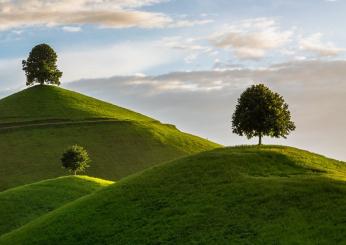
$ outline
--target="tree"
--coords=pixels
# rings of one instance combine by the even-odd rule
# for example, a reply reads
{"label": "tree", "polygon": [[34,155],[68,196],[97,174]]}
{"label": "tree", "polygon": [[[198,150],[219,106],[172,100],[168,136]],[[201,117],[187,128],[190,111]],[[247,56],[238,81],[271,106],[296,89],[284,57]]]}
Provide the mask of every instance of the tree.
{"label": "tree", "polygon": [[243,92],[238,100],[238,103],[235,111],[232,117],[232,126],[233,132],[241,136],[246,135],[248,139],[255,137],[259,137],[259,145],[262,145],[262,136],[268,136],[277,138],[281,137],[285,138],[291,131],[295,130],[295,124],[291,120],[290,111],[288,110],[288,106],[285,102],[282,96],[277,93],[272,92],[269,88],[262,84],[254,85],[250,87]]}
{"label": "tree", "polygon": [[89,167],[89,163],[91,162],[87,152],[83,147],[76,145],[74,145],[65,151],[63,154],[62,159],[61,157],[62,166],[72,172],[73,172],[75,176],[77,172],[81,172],[85,171],[86,168]]}
{"label": "tree", "polygon": [[55,52],[49,45],[45,44],[41,44],[34,47],[30,53],[28,59],[22,61],[23,69],[25,72],[27,80],[26,85],[29,86],[39,82],[40,85],[47,84],[51,84],[60,85],[60,79],[63,73],[59,71],[56,64],[58,56]]}

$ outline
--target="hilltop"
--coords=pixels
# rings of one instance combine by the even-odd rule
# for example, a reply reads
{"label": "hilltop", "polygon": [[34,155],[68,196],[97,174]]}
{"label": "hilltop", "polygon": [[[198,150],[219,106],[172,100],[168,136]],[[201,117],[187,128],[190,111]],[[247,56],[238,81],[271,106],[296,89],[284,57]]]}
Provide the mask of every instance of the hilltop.
{"label": "hilltop", "polygon": [[264,147],[245,147],[223,148],[201,153],[157,166],[123,179],[117,183],[62,207],[0,238],[0,244],[74,244],[78,243],[89,244],[270,244],[339,244],[343,242],[346,229],[344,215],[346,211],[346,168],[345,163],[330,159],[309,152],[287,147],[268,146]]}
{"label": "hilltop", "polygon": [[55,86],[45,85],[41,86],[37,85],[14,94],[0,100],[0,119],[2,123],[7,122],[39,121],[60,120],[67,120],[100,119],[105,118],[109,119],[143,121],[154,121],[154,119],[115,105],[87,96]]}
{"label": "hilltop", "polygon": [[53,178],[66,174],[60,164],[60,158],[63,151],[68,147],[74,144],[82,145],[87,149],[93,161],[92,165],[88,170],[89,175],[112,180],[117,180],[151,166],[191,154],[215,148],[219,145],[204,139],[182,132],[172,125],[160,123],[159,121],[124,108],[108,103],[71,91],[54,86],[39,86],[29,88],[0,100],[0,155],[2,156],[0,166],[0,190],[49,178]]}

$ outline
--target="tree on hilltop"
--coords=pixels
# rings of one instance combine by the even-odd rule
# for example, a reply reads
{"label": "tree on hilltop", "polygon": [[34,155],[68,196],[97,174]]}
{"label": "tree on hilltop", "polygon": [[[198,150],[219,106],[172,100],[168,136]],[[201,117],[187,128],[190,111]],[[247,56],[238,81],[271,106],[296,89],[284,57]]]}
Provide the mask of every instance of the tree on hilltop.
{"label": "tree on hilltop", "polygon": [[62,165],[63,167],[76,175],[78,173],[76,172],[81,172],[85,171],[86,168],[89,167],[89,163],[91,162],[87,152],[83,147],[77,145],[73,145],[73,146],[66,150],[63,154],[61,159]]}
{"label": "tree on hilltop", "polygon": [[249,139],[253,137],[259,137],[259,145],[262,145],[262,136],[267,136],[279,138],[280,137],[286,138],[287,135],[296,128],[294,122],[291,121],[290,111],[288,110],[288,106],[285,102],[282,96],[277,93],[272,92],[269,88],[262,84],[254,85],[248,88],[243,92],[238,100],[238,103],[235,111],[232,117],[232,126],[233,132],[241,136],[245,135]]}
{"label": "tree on hilltop", "polygon": [[34,47],[31,51],[27,60],[22,60],[23,71],[24,69],[27,78],[26,85],[29,86],[37,83],[41,85],[48,84],[60,85],[60,79],[63,73],[58,69],[56,63],[58,57],[56,53],[49,45],[45,44],[41,44]]}

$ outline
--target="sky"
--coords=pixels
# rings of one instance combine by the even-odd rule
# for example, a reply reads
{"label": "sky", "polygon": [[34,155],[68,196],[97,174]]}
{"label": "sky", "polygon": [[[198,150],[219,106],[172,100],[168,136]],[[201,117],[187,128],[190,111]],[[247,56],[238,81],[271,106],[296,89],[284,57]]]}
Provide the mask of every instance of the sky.
{"label": "sky", "polygon": [[0,0],[0,98],[25,88],[25,78],[20,62],[27,57],[33,46],[44,42],[53,47],[59,56],[58,65],[63,74],[61,86],[114,103],[153,117],[163,122],[174,124],[180,129],[225,145],[254,144],[257,139],[249,140],[231,133],[231,118],[238,98],[242,91],[253,84],[263,83],[282,95],[288,104],[297,128],[287,139],[276,139],[264,138],[264,143],[288,145],[305,149],[346,161],[346,39],[345,22],[346,0],[73,0]]}

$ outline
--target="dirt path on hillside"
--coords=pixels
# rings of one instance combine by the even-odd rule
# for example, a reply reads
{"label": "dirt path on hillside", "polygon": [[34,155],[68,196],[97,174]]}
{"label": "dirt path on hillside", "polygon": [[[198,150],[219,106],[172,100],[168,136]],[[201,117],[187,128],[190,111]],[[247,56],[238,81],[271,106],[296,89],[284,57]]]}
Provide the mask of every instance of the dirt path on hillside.
{"label": "dirt path on hillside", "polygon": [[109,119],[101,120],[103,119],[99,119],[97,120],[86,120],[74,121],[70,121],[50,122],[40,122],[34,123],[32,122],[28,122],[28,124],[24,124],[8,126],[7,125],[2,127],[0,124],[0,131],[25,128],[36,127],[52,126],[57,125],[68,125],[87,124],[97,123],[114,122],[126,122],[126,120],[115,120]]}

